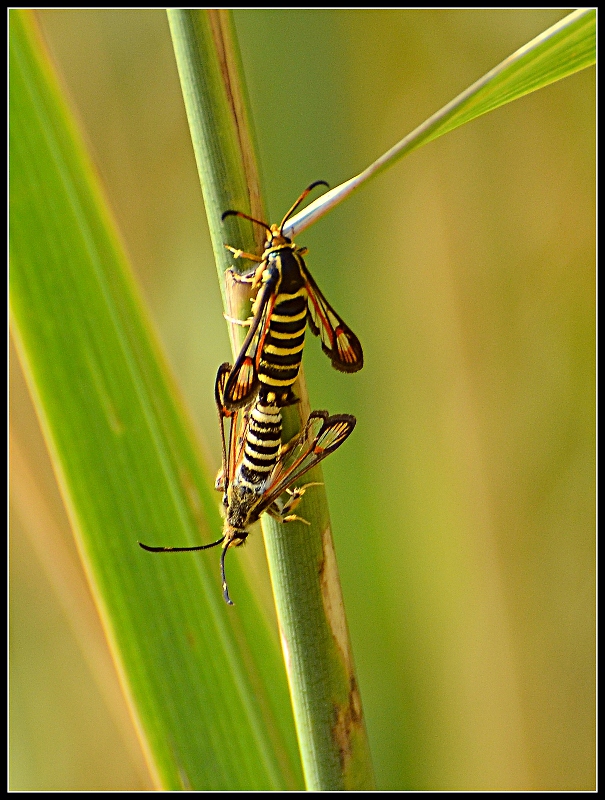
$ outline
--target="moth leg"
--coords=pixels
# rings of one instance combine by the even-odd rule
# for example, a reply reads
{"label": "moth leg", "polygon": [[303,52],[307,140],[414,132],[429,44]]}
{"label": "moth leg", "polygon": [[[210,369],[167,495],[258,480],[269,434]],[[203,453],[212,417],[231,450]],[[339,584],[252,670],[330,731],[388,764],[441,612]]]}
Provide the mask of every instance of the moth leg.
{"label": "moth leg", "polygon": [[283,510],[280,510],[276,503],[274,503],[265,510],[275,520],[283,524],[295,521],[299,521],[309,526],[311,523],[301,517],[294,514],[288,514],[284,515]]}
{"label": "moth leg", "polygon": [[[266,260],[262,260],[255,272],[252,282],[251,291],[253,292],[260,287],[267,264]],[[258,295],[256,299],[258,301]]]}
{"label": "moth leg", "polygon": [[222,466],[219,470],[215,479],[215,490],[223,492],[225,491],[225,471]]}
{"label": "moth leg", "polygon": [[233,253],[234,258],[245,258],[249,260],[257,262],[261,262],[264,260],[262,257],[252,254],[246,252],[228,245],[225,245],[226,249]]}
{"label": "moth leg", "polygon": [[251,326],[254,317],[250,317],[245,320],[240,320],[230,316],[225,313],[223,313],[224,318],[230,323],[242,326]]}
{"label": "moth leg", "polygon": [[292,513],[300,502],[305,492],[309,487],[323,485],[321,482],[310,482],[300,487],[296,487],[292,490],[287,488],[286,491],[290,496],[288,500],[283,504],[279,510],[280,521],[283,523],[295,521],[300,521],[310,526],[308,521]]}
{"label": "moth leg", "polygon": [[295,487],[293,490],[288,488],[286,492],[292,496],[286,503],[283,508],[284,511],[288,508],[292,509],[297,505],[307,489],[313,486],[320,486],[324,485],[323,482],[310,482],[300,487]]}
{"label": "moth leg", "polygon": [[287,523],[295,521],[298,521],[305,524],[310,527],[311,523],[303,518],[293,514],[281,518],[281,523]]}
{"label": "moth leg", "polygon": [[253,283],[255,277],[256,271],[256,267],[255,269],[243,274],[238,273],[236,270],[230,267],[226,271],[226,275],[228,274],[232,281],[236,283],[245,284],[249,284]]}
{"label": "moth leg", "polygon": [[[227,269],[226,273],[234,283],[245,284],[250,284],[250,294],[253,296],[262,282],[263,275],[266,263],[262,260],[258,267],[251,271],[242,275],[232,268]],[[252,305],[252,314],[247,320],[240,320],[225,313],[223,315],[226,320],[230,323],[246,327],[251,327],[258,309],[256,307],[257,302],[256,298]],[[250,255],[243,253],[244,257]],[[233,250],[235,252],[242,252]]]}
{"label": "moth leg", "polygon": [[[254,261],[259,262],[259,266],[255,269],[243,274],[241,274],[232,268],[227,270],[234,282],[251,284],[251,295],[261,285],[264,273],[267,265],[265,260],[259,257],[254,257]],[[232,249],[236,258],[238,253],[247,258],[252,258],[251,254],[245,253]]]}

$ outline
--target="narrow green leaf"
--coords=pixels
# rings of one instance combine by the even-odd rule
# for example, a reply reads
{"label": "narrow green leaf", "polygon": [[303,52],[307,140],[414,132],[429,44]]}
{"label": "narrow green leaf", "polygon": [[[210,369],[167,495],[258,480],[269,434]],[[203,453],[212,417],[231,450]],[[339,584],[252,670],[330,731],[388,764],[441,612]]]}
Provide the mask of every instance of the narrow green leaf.
{"label": "narrow green leaf", "polygon": [[89,160],[67,110],[28,12],[10,11],[10,303],[13,332],[53,460],[85,567],[157,782],[162,788],[275,790],[300,787],[301,782],[285,681],[277,645],[241,576],[236,558],[230,565],[230,575],[239,603],[237,609],[226,609],[221,597],[217,553],[151,557],[137,546],[138,538],[151,544],[207,543],[219,537],[221,525],[209,470],[202,465],[194,437],[151,330]]}
{"label": "narrow green leaf", "polygon": [[570,14],[511,55],[434,114],[359,174],[337,187],[333,188],[290,220],[283,229],[290,238],[307,228],[357,189],[405,156],[422,146],[490,111],[594,64],[596,59],[596,10],[581,9]]}

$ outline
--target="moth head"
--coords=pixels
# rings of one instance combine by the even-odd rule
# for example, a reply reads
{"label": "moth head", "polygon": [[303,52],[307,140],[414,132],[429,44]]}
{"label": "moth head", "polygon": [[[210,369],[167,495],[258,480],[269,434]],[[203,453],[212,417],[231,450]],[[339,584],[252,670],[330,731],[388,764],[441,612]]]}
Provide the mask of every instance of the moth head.
{"label": "moth head", "polygon": [[226,578],[225,567],[225,557],[228,549],[233,546],[241,546],[245,541],[248,535],[248,531],[244,529],[235,527],[230,525],[225,520],[224,537],[222,543],[222,549],[220,561],[222,589],[225,602],[229,605],[234,605],[230,597]]}
{"label": "moth head", "polygon": [[265,246],[265,251],[274,247],[291,244],[291,239],[283,235],[281,228],[283,226],[283,222],[281,227],[276,224],[271,225],[267,230]]}

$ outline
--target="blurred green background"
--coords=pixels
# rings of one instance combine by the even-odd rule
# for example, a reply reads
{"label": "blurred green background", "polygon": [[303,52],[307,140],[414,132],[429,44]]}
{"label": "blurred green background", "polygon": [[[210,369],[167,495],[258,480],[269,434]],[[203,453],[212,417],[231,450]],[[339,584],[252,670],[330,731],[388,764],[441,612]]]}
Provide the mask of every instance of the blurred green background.
{"label": "blurred green background", "polygon": [[[304,361],[312,407],[356,414],[359,425],[344,449],[325,463],[337,556],[379,789],[592,789],[595,784],[594,626],[595,430],[595,70],[589,69],[483,117],[410,155],[298,239],[311,249],[307,262],[322,291],[363,342],[366,367],[357,375],[336,374],[315,340],[309,340]],[[293,11],[241,10],[234,14],[247,80],[271,222],[280,218],[306,184],[322,178],[334,186],[352,176],[509,54],[565,15],[565,11]],[[38,12],[39,23],[89,144],[148,306],[211,463],[218,468],[220,453],[212,389],[216,366],[231,357],[205,217],[165,12],[161,11],[51,11]],[[16,789],[137,789],[151,784],[86,585],[23,379],[14,355],[11,359],[11,788]],[[259,534],[241,556],[266,604],[271,598]]]}

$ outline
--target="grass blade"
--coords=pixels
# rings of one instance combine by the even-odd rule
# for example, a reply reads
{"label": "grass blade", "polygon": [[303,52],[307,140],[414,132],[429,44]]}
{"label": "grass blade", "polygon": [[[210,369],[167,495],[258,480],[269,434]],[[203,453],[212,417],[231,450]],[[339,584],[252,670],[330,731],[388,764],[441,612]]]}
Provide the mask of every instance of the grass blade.
{"label": "grass blade", "polygon": [[304,230],[372,178],[421,146],[501,106],[594,64],[596,59],[596,10],[580,9],[570,14],[511,55],[438,111],[358,175],[330,190],[290,220],[284,228],[285,234],[291,237]]}
{"label": "grass blade", "polygon": [[231,579],[241,601],[237,615],[228,616],[221,597],[217,558],[147,556],[137,545],[137,538],[153,543],[195,543],[216,539],[221,526],[211,481],[141,305],[91,165],[64,104],[29,14],[12,10],[10,18],[11,129],[10,298],[12,328],[97,604],[157,783],[167,789],[283,789],[301,786],[284,677],[276,642],[262,618],[233,558]]}

